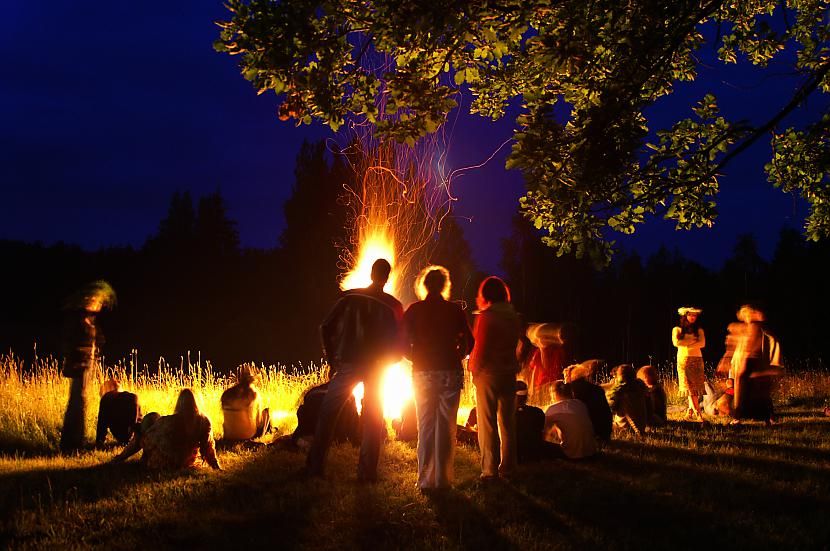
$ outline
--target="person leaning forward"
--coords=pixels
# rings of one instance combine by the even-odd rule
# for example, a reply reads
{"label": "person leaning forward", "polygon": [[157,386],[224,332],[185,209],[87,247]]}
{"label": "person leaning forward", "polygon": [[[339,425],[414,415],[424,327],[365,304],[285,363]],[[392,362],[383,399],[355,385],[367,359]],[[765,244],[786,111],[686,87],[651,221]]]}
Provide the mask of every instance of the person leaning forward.
{"label": "person leaning forward", "polygon": [[335,371],[322,405],[313,441],[306,462],[306,475],[319,477],[323,475],[327,455],[340,411],[350,396],[355,385],[360,382],[364,383],[362,414],[363,431],[358,466],[358,481],[370,482],[377,480],[377,469],[384,427],[381,399],[381,380],[385,368],[401,359],[403,350],[402,327],[403,308],[399,301],[382,290],[392,269],[390,263],[382,258],[373,263],[371,274],[372,283],[367,288],[344,291],[320,327],[324,353],[331,369]]}

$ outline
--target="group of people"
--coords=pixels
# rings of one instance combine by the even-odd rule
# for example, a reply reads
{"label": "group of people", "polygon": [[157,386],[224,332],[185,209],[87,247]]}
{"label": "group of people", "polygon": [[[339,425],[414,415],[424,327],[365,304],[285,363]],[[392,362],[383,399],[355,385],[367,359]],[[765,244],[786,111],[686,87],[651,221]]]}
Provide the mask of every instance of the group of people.
{"label": "group of people", "polygon": [[[448,300],[451,280],[446,269],[436,266],[428,267],[419,280],[423,297],[407,308],[383,290],[392,269],[388,261],[379,258],[372,266],[370,286],[343,292],[321,325],[322,346],[330,369],[330,381],[308,391],[298,413],[298,428],[289,438],[292,445],[307,443],[306,474],[315,478],[324,475],[327,453],[333,440],[359,442],[358,481],[375,482],[385,426],[381,401],[381,380],[386,367],[406,357],[411,360],[417,435],[418,487],[424,491],[449,487],[453,480],[454,453],[457,439],[474,442],[480,450],[481,479],[487,481],[511,476],[520,462],[551,458],[582,459],[593,456],[611,437],[614,427],[640,434],[667,421],[666,395],[652,366],[621,365],[613,369],[613,383],[602,386],[594,382],[597,360],[558,369],[556,379],[533,378],[531,386],[549,392],[550,404],[544,411],[528,404],[528,383],[517,379],[524,324],[511,303],[509,287],[496,276],[487,277],[478,288],[476,317],[471,329],[461,306]],[[749,417],[773,421],[769,382],[780,364],[778,342],[762,329],[762,312],[745,305],[738,313],[740,322],[730,326],[725,364],[729,387],[717,401],[707,394],[701,350],[705,347],[705,336],[697,321],[701,311],[690,306],[679,309],[680,324],[672,330],[672,340],[678,351],[677,364],[680,394],[688,396],[688,418],[702,419],[702,412],[713,403],[726,407],[736,422]],[[96,440],[101,445],[108,431],[125,447],[113,461],[123,461],[143,449],[142,464],[154,468],[180,468],[193,465],[199,454],[214,469],[220,469],[210,421],[199,409],[191,389],[181,390],[173,415],[142,414],[136,395],[122,391],[113,379],[104,383]],[[67,355],[65,374],[73,379],[61,445],[64,450],[78,449],[84,428],[78,429],[77,395],[83,395],[97,339],[94,317],[102,306],[115,301],[110,288],[97,285],[83,299],[76,319],[77,347]],[[254,386],[255,373],[244,365],[237,373],[237,383],[222,394],[223,441],[233,443],[257,439],[269,431],[270,415]],[[456,423],[465,378],[464,359],[475,387],[476,405],[465,428]],[[531,329],[539,344],[556,337],[562,343],[561,328],[541,325]],[[361,416],[357,417],[352,390],[361,381],[364,386]],[[559,365],[561,358],[538,357],[541,366]]]}
{"label": "group of people", "polygon": [[705,421],[702,414],[730,416],[732,424],[739,424],[745,419],[760,420],[773,425],[776,421],[773,408],[772,392],[776,378],[782,374],[780,344],[764,327],[765,316],[762,310],[752,305],[743,305],[736,314],[738,321],[729,324],[726,339],[726,352],[718,365],[717,372],[720,381],[716,382],[717,389],[706,381],[701,350],[706,346],[705,334],[697,321],[702,310],[692,307],[684,307],[677,309],[680,316],[679,325],[672,329],[672,342],[677,348],[678,387],[681,396],[686,396],[688,401],[687,418]]}

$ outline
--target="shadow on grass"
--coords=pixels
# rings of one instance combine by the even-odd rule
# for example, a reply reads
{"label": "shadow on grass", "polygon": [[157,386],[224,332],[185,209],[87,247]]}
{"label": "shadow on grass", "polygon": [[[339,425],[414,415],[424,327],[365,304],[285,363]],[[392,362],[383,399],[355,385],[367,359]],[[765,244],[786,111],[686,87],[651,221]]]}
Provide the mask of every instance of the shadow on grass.
{"label": "shadow on grass", "polygon": [[[465,495],[457,491],[450,489],[428,494],[427,499],[444,536],[460,549],[511,549],[511,543],[493,526],[492,517],[479,508]],[[494,487],[488,487],[483,489],[486,494],[493,494],[499,490]]]}

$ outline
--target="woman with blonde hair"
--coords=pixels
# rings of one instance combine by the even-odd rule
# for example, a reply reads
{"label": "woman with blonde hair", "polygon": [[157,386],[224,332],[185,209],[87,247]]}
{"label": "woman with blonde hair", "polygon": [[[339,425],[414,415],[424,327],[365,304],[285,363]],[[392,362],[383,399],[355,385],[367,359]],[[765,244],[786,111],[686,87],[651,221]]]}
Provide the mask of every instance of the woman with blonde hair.
{"label": "woman with blonde hair", "polygon": [[193,467],[198,455],[214,469],[221,470],[217,458],[210,420],[200,412],[195,396],[190,388],[184,388],[179,394],[173,415],[161,416],[157,413],[151,413],[143,418],[139,431],[124,450],[114,458],[112,462],[121,462],[143,449],[141,464],[149,469],[167,469],[172,470]]}
{"label": "woman with blonde hair", "polygon": [[688,400],[688,407],[687,418],[703,421],[700,402],[700,398],[705,392],[704,385],[705,381],[703,357],[701,351],[705,346],[705,335],[698,323],[698,319],[703,310],[693,307],[682,307],[677,310],[680,317],[679,326],[674,327],[672,331],[672,341],[677,350],[678,388],[681,396],[686,396]]}

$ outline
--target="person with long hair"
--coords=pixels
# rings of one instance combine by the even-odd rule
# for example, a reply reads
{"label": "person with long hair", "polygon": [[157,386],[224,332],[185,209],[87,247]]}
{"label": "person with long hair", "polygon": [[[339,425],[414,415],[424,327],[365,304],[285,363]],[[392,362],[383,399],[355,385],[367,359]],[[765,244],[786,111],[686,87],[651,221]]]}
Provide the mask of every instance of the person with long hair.
{"label": "person with long hair", "polygon": [[703,421],[700,402],[700,398],[705,392],[705,380],[703,359],[701,350],[706,344],[704,331],[699,325],[698,320],[702,310],[692,307],[682,307],[677,310],[680,317],[679,325],[672,328],[672,341],[677,350],[678,388],[681,396],[686,396],[688,401],[687,418]]}
{"label": "person with long hair", "polygon": [[161,470],[173,470],[193,467],[199,454],[212,469],[222,470],[216,456],[215,444],[210,420],[201,413],[194,394],[190,388],[180,390],[173,414],[164,417],[154,412],[144,416],[139,429],[125,449],[112,460],[121,463],[142,449],[141,463],[145,468]]}
{"label": "person with long hair", "polygon": [[510,290],[499,277],[491,276],[482,281],[478,291],[477,304],[479,311],[473,330],[475,342],[468,364],[476,389],[478,439],[481,452],[481,479],[488,480],[511,476],[517,462],[516,413],[515,400],[516,378],[519,368],[516,352],[522,333],[522,321],[510,301]]}
{"label": "person with long hair", "polygon": [[473,345],[473,338],[461,306],[445,299],[443,295],[449,296],[450,280],[446,269],[434,266],[426,272],[422,282],[426,295],[423,299],[410,305],[404,315],[404,325],[406,337],[406,355],[411,358],[417,427],[418,487],[423,491],[450,487],[453,480],[457,415],[464,379],[462,360],[470,351]]}

